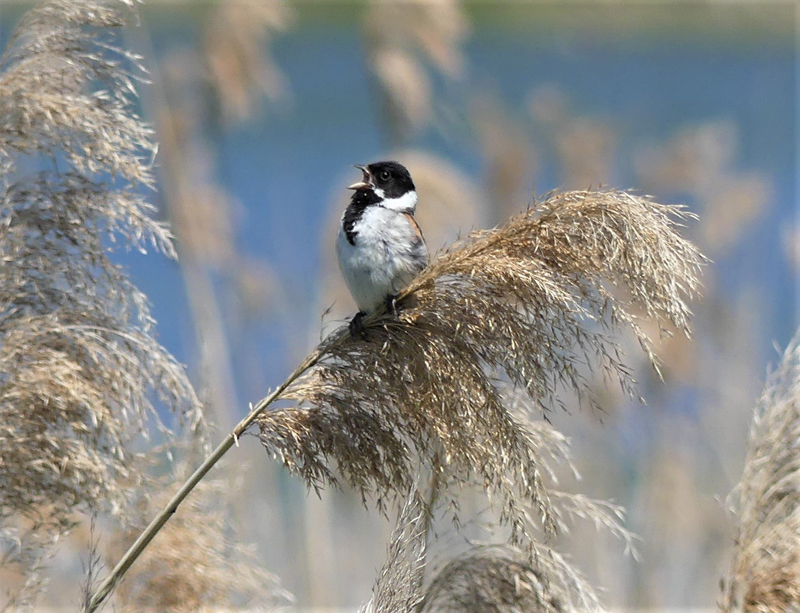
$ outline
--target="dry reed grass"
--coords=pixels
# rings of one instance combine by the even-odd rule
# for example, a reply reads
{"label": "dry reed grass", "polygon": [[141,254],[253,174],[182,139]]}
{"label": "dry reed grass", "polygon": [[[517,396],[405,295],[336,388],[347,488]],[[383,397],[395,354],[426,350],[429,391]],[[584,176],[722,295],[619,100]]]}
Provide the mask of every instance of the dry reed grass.
{"label": "dry reed grass", "polygon": [[[612,335],[628,327],[652,359],[649,342],[639,327],[634,310],[688,332],[690,312],[686,301],[694,294],[703,257],[693,245],[676,234],[676,222],[691,216],[680,207],[659,205],[648,198],[614,191],[556,193],[497,229],[475,232],[439,255],[400,297],[400,317],[380,315],[367,320],[368,340],[350,338],[342,328],[318,346],[319,363],[281,395],[301,406],[264,413],[257,419],[264,447],[314,488],[342,480],[383,510],[386,498],[407,491],[422,465],[441,481],[440,502],[457,511],[457,492],[467,483],[478,483],[501,511],[501,522],[510,527],[510,542],[532,553],[537,531],[551,536],[564,528],[564,515],[584,512],[586,500],[578,499],[565,507],[548,486],[548,457],[564,458],[558,433],[530,421],[531,414],[562,405],[561,393],[569,389],[593,403],[584,375],[586,368],[597,368],[632,392],[635,388]],[[522,407],[508,404],[510,386],[524,391],[530,403]]]}
{"label": "dry reed grass", "polygon": [[426,589],[420,613],[515,613],[519,612],[562,613],[569,611],[598,611],[602,610],[594,590],[576,569],[561,555],[546,547],[539,545],[535,556],[531,558],[522,552],[509,547],[493,546],[477,546],[450,561],[439,570]]}
{"label": "dry reed grass", "polygon": [[[78,173],[107,173],[150,186],[152,179],[148,163],[152,155],[151,130],[142,123],[132,110],[131,101],[135,95],[135,73],[140,71],[137,57],[115,46],[111,30],[123,26],[128,18],[110,3],[92,0],[79,3],[72,0],[50,0],[28,12],[17,27],[0,61],[0,151],[6,160],[14,153],[29,153],[55,157],[59,152]],[[142,229],[162,239],[163,230],[156,231],[155,225],[144,216],[136,216]]]}
{"label": "dry reed grass", "polygon": [[274,35],[287,30],[293,18],[292,8],[283,0],[225,0],[213,8],[204,33],[204,52],[210,78],[218,95],[221,115],[227,121],[245,120],[251,117],[258,108],[260,99],[263,95],[276,102],[288,96],[288,86],[286,80],[270,54],[266,50]]}
{"label": "dry reed grass", "polygon": [[395,145],[406,142],[409,135],[430,123],[433,112],[433,87],[426,69],[426,62],[447,78],[456,78],[462,74],[464,62],[461,46],[470,28],[463,8],[454,0],[414,0],[400,3],[389,0],[373,0],[369,5],[365,20],[368,59],[381,91],[386,119]]}
{"label": "dry reed grass", "polygon": [[359,613],[390,613],[398,611],[415,611],[422,604],[427,532],[427,512],[420,493],[415,484],[409,492],[400,512],[388,547],[387,558],[376,581],[370,601],[359,609]]}
{"label": "dry reed grass", "polygon": [[[649,343],[636,324],[634,308],[688,331],[687,300],[695,290],[701,255],[674,232],[674,217],[685,217],[683,211],[619,192],[574,192],[554,196],[495,231],[475,233],[439,257],[407,290],[399,319],[380,316],[369,322],[369,340],[354,340],[341,331],[320,345],[325,358],[284,396],[303,407],[269,413],[259,419],[262,442],[315,488],[336,481],[332,459],[346,482],[379,504],[410,488],[421,464],[442,482],[442,499],[457,508],[456,490],[476,480],[499,505],[513,543],[523,547],[529,564],[539,549],[533,537],[539,527],[548,535],[565,528],[564,515],[584,515],[614,526],[616,509],[550,490],[548,456],[559,458],[562,439],[545,425],[528,423],[523,411],[508,405],[507,384],[524,389],[537,409],[557,407],[562,389],[587,392],[581,370],[594,362],[630,389],[629,374],[609,333],[629,326],[649,353]],[[105,242],[119,235],[141,249],[146,241],[171,255],[170,234],[149,216],[151,211],[137,189],[152,184],[150,132],[131,111],[136,58],[95,37],[101,29],[123,25],[124,17],[104,3],[54,0],[27,15],[0,64],[0,159],[4,172],[1,288],[0,435],[4,450],[0,487],[3,492],[0,518],[21,513],[65,518],[74,508],[120,510],[140,476],[127,465],[131,438],[145,432],[157,399],[195,423],[200,419],[195,398],[181,367],[155,342],[145,299],[107,258]],[[181,582],[213,550],[214,569],[243,588],[238,566],[219,568],[222,526],[201,532],[188,516],[165,527],[166,551],[154,545],[140,562],[145,577],[135,607],[163,610],[179,603],[160,599],[173,592],[196,607],[219,602],[215,586]],[[16,154],[35,154],[54,168],[19,181],[14,166]],[[419,42],[433,60],[449,71],[448,47],[422,36]],[[197,515],[212,513],[217,490],[203,481],[209,497],[193,497]],[[613,297],[612,285],[623,285],[628,297]],[[164,571],[164,559],[179,567],[177,574]]]}
{"label": "dry reed grass", "polygon": [[731,566],[725,586],[722,609],[727,612],[763,613],[800,611],[800,455],[797,450],[800,443],[800,336],[796,336],[785,352],[780,365],[769,377],[755,410],[742,478],[732,495],[731,502],[739,521]]}
{"label": "dry reed grass", "polygon": [[421,496],[415,488],[406,500],[390,542],[387,558],[376,582],[371,600],[359,610],[363,613],[373,613],[401,611],[418,611],[422,613],[477,612],[512,613],[526,611],[557,613],[568,611],[600,611],[601,607],[593,588],[562,554],[540,543],[536,543],[533,556],[509,546],[481,544],[472,545],[461,554],[433,567],[430,579],[425,579],[427,543],[427,510]]}
{"label": "dry reed grass", "polygon": [[[101,509],[124,498],[119,478],[132,476],[126,464],[126,446],[156,414],[155,402],[163,403],[175,412],[199,419],[195,396],[181,366],[156,342],[146,299],[108,257],[107,242],[120,238],[143,250],[146,241],[167,254],[173,253],[168,230],[150,217],[152,209],[135,186],[152,184],[150,162],[154,149],[147,129],[132,111],[133,80],[124,67],[132,57],[95,38],[99,28],[116,28],[125,22],[119,11],[102,2],[79,3],[56,0],[31,11],[22,21],[2,61],[0,87],[0,149],[11,164],[15,153],[35,153],[43,159],[67,157],[69,168],[45,170],[12,183],[6,174],[0,213],[0,252],[5,263],[0,272],[0,415],[0,443],[4,450],[0,483],[3,515],[33,512],[46,504],[54,515],[66,514],[80,503]],[[116,183],[107,183],[105,176],[116,177]]]}
{"label": "dry reed grass", "polygon": [[[233,529],[229,521],[228,495],[232,488],[231,478],[224,476],[204,480],[142,555],[124,581],[116,588],[116,601],[122,611],[181,613],[232,610],[256,606],[264,610],[273,610],[291,600],[291,596],[282,589],[277,578],[262,569],[253,546],[233,540]],[[115,560],[130,546],[150,519],[169,499],[182,481],[187,477],[194,462],[186,462],[187,457],[165,475],[147,480],[140,491],[141,495],[135,504],[135,519],[117,537],[108,556]]]}
{"label": "dry reed grass", "polygon": [[[151,164],[155,150],[150,131],[133,111],[136,80],[141,71],[136,57],[114,46],[115,32],[129,16],[105,2],[51,0],[25,14],[0,61],[0,163],[4,169],[0,197],[0,377],[0,526],[11,531],[20,515],[33,521],[38,530],[68,528],[76,511],[125,514],[127,493],[140,476],[132,464],[131,442],[159,421],[155,406],[164,405],[192,428],[201,420],[196,396],[180,364],[156,341],[146,298],[108,257],[109,246],[118,241],[143,251],[146,245],[173,256],[170,232],[151,217],[153,211],[140,192],[153,184]],[[30,175],[20,171],[34,162],[40,170]]]}
{"label": "dry reed grass", "polygon": [[737,158],[742,147],[739,126],[732,120],[717,120],[682,128],[670,141],[659,147],[644,148],[636,154],[635,165],[642,185],[659,193],[669,190],[690,194],[695,200],[702,217],[698,230],[698,239],[713,256],[723,256],[732,249],[760,215],[764,214],[771,200],[771,183],[763,172],[741,170]]}

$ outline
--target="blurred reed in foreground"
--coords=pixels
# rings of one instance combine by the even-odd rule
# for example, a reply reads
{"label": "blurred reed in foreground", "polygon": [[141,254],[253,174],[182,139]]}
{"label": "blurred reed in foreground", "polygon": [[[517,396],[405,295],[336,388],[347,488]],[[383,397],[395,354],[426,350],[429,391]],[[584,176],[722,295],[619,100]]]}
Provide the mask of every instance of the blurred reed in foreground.
{"label": "blurred reed in foreground", "polygon": [[[265,610],[275,610],[293,598],[282,589],[277,578],[262,569],[252,545],[231,540],[238,532],[228,521],[229,494],[237,479],[218,477],[203,482],[143,555],[116,593],[116,601],[122,611],[164,613],[217,611],[232,607],[243,608],[256,606]],[[126,528],[118,533],[106,558],[116,560],[130,546],[149,520],[174,493],[177,485],[184,481],[197,458],[198,453],[189,453],[175,463],[174,469],[160,477],[147,479],[143,485],[134,506],[134,518]],[[198,441],[188,441],[186,445],[197,445]]]}
{"label": "blurred reed in foreground", "polygon": [[800,336],[796,336],[784,353],[780,366],[768,378],[763,393],[756,406],[742,478],[732,494],[732,507],[739,521],[730,571],[725,582],[722,609],[727,612],[761,613],[800,611],[800,455],[797,450],[800,445]]}
{"label": "blurred reed in foreground", "polygon": [[[0,258],[0,448],[0,530],[5,564],[16,564],[29,575],[23,590],[32,587],[42,552],[76,521],[74,513],[109,513],[122,521],[128,516],[128,493],[141,481],[131,443],[160,423],[155,407],[162,404],[191,429],[202,420],[196,396],[180,364],[156,341],[146,298],[108,257],[108,246],[122,238],[124,246],[144,250],[147,243],[167,255],[174,255],[169,231],[150,216],[153,211],[140,192],[153,184],[151,165],[155,150],[150,131],[133,111],[136,79],[141,70],[136,57],[116,47],[114,31],[126,22],[126,15],[106,2],[51,0],[29,12],[20,23],[0,61]],[[33,593],[13,598],[9,606],[33,605]],[[23,172],[34,166],[39,172]]]}
{"label": "blurred reed in foreground", "polygon": [[417,487],[413,484],[398,517],[389,545],[387,558],[379,574],[373,590],[373,596],[367,604],[360,608],[359,613],[388,613],[394,611],[417,611],[423,599],[422,591],[424,578],[427,531],[425,504]]}
{"label": "blurred reed in foreground", "polygon": [[518,611],[532,611],[544,613],[559,613],[567,611],[602,611],[595,592],[578,571],[571,567],[566,558],[547,548],[532,559],[512,547],[490,546],[477,546],[452,560],[440,569],[427,588],[421,613],[510,613]]}

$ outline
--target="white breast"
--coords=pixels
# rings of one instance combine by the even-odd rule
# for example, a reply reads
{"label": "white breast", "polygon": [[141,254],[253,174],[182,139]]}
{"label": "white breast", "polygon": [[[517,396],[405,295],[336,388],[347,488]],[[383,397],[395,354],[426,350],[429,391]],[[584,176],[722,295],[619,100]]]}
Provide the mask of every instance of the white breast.
{"label": "white breast", "polygon": [[386,299],[403,289],[427,264],[427,252],[424,243],[420,241],[408,219],[404,214],[378,206],[370,206],[364,212],[363,216],[354,227],[356,234],[354,246],[350,244],[341,226],[337,242],[337,252],[340,268],[347,285],[360,310],[369,313],[379,309]]}

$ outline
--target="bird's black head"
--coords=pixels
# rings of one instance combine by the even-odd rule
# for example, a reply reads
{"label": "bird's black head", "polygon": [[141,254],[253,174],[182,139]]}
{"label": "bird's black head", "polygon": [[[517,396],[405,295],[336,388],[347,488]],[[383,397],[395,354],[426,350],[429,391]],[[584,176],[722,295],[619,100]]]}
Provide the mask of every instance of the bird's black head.
{"label": "bird's black head", "polygon": [[415,186],[408,170],[402,164],[392,161],[373,162],[367,166],[357,166],[363,173],[363,180],[350,186],[351,189],[362,190],[373,190],[385,199],[396,199],[415,191]]}
{"label": "bird's black head", "polygon": [[367,170],[372,177],[376,190],[382,190],[386,198],[398,198],[411,191],[415,191],[415,186],[408,170],[402,164],[392,161],[385,161],[371,164],[367,166]]}

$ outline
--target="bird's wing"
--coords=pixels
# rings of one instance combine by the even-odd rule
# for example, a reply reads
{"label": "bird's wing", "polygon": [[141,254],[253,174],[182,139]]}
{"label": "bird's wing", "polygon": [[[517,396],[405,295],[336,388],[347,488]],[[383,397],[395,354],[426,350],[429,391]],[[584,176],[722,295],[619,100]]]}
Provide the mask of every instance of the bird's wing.
{"label": "bird's wing", "polygon": [[425,243],[424,237],[420,228],[414,217],[411,213],[407,212],[401,213],[407,218],[415,234],[420,242]]}
{"label": "bird's wing", "polygon": [[429,258],[428,249],[422,232],[417,222],[412,214],[404,211],[403,215],[408,219],[411,228],[416,236],[415,247],[421,257],[420,269],[428,265]]}

